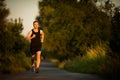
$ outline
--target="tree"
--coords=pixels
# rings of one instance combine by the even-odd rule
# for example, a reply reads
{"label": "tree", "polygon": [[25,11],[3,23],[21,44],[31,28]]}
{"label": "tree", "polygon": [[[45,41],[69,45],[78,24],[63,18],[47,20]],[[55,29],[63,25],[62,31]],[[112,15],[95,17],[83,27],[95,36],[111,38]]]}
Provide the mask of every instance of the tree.
{"label": "tree", "polygon": [[[70,58],[73,58],[78,55],[85,55],[86,48],[96,44],[100,42],[107,43],[110,37],[110,25],[111,27],[110,21],[110,17],[108,16],[103,12],[98,10],[96,6],[90,1],[88,0],[84,2],[84,0],[78,2],[74,0],[64,1],[66,0],[44,0],[42,3],[41,1],[39,7],[41,7],[40,10],[40,17],[42,17],[42,23],[44,27],[46,37],[44,47],[47,51],[52,52],[58,59],[62,60]],[[54,3],[56,4],[53,4]]]}
{"label": "tree", "polygon": [[[0,0],[0,38],[1,36],[0,43],[0,47],[1,45],[0,52],[0,73],[4,73],[5,71],[5,73],[12,72],[12,70],[16,67],[17,67],[16,70],[18,69],[18,71],[20,71],[19,69],[23,69],[24,67],[24,70],[29,67],[28,63],[27,62],[29,61],[25,60],[26,58],[25,52],[28,48],[28,43],[25,39],[23,35],[21,35],[22,29],[23,31],[22,19],[19,18],[17,21],[17,19],[10,21],[9,21],[6,19],[9,14],[9,10],[7,9],[5,4],[4,1],[6,0]],[[24,66],[23,64],[24,62]],[[18,59],[19,58],[21,59]]]}
{"label": "tree", "polygon": [[113,54],[120,57],[120,49],[119,51],[120,45],[120,25],[119,27],[120,23],[120,15],[119,8],[116,8],[116,10],[115,14],[112,19],[112,23],[111,34],[110,46],[113,52],[114,53],[116,54]]}
{"label": "tree", "polygon": [[[3,59],[7,53],[6,48],[7,50],[8,46],[6,43],[8,42],[7,38],[9,38],[8,35],[9,33],[7,31],[7,24],[6,17],[8,16],[9,12],[8,8],[7,10],[6,8],[6,4],[5,6],[4,0],[0,0],[0,37],[1,35],[0,44],[1,48],[0,49],[0,64],[2,64],[2,63],[4,59]],[[10,47],[10,46],[9,45],[9,47]],[[3,55],[4,55],[4,56],[3,57]]]}

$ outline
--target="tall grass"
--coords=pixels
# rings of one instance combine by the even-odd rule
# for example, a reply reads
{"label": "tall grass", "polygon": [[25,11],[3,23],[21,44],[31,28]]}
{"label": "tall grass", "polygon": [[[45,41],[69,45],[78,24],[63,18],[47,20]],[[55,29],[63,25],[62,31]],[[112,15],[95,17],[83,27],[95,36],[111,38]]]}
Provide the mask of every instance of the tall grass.
{"label": "tall grass", "polygon": [[111,76],[112,75],[113,77],[113,73],[115,75],[117,75],[119,71],[118,72],[119,68],[116,68],[119,66],[120,68],[120,63],[115,59],[114,59],[111,57],[107,55],[108,51],[108,49],[105,44],[100,44],[102,43],[98,44],[89,48],[87,48],[86,53],[86,55],[82,56],[84,57],[78,56],[72,60],[68,60],[65,65],[64,68],[69,71],[73,72],[84,73],[89,73],[103,75],[107,76]]}

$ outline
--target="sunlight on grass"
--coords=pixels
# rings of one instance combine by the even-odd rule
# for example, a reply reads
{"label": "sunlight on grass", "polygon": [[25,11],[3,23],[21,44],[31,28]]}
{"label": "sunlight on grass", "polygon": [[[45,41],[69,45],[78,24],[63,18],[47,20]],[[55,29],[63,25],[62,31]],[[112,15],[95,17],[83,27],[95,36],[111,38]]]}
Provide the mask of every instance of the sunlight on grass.
{"label": "sunlight on grass", "polygon": [[64,67],[66,63],[66,61],[62,61],[64,62],[60,62],[58,65],[59,68],[64,68]]}
{"label": "sunlight on grass", "polygon": [[56,66],[59,68],[64,68],[64,66],[66,63],[66,61],[62,61],[61,63],[58,59],[51,58],[50,61],[51,62]]}
{"label": "sunlight on grass", "polygon": [[59,62],[59,60],[57,59],[52,58],[48,60],[50,60],[50,62],[55,63]]}
{"label": "sunlight on grass", "polygon": [[97,46],[89,48],[87,51],[87,57],[90,59],[101,57],[104,57],[106,55],[106,51],[104,47],[99,45],[97,45]]}
{"label": "sunlight on grass", "polygon": [[82,56],[78,56],[72,60],[67,61],[64,68],[69,71],[75,72],[79,72],[82,73],[80,72],[87,73],[95,73],[100,74],[107,73],[109,72],[109,68],[107,68],[109,64],[110,66],[110,58],[105,54],[107,54],[107,50],[106,46],[108,45],[104,44],[98,43],[100,44],[93,45],[95,46],[90,47],[87,49],[86,50],[86,55],[85,55],[81,57]]}

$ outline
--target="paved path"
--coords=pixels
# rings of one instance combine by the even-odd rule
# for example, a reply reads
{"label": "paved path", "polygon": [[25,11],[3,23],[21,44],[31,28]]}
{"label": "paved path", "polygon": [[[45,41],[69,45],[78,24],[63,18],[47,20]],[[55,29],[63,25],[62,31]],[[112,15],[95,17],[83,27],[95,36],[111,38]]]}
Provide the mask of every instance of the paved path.
{"label": "paved path", "polygon": [[87,74],[77,73],[71,73],[61,69],[54,67],[51,63],[45,62],[43,63],[41,63],[41,65],[40,72],[37,74],[30,71],[29,71],[22,73],[18,74],[4,75],[0,75],[0,80],[106,80],[104,79],[103,79],[100,77],[96,75]]}

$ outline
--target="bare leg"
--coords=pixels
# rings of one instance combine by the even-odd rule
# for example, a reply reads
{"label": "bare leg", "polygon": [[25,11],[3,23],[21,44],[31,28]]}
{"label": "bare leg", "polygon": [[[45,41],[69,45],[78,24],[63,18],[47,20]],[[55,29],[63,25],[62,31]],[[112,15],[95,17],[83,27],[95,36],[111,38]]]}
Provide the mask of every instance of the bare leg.
{"label": "bare leg", "polygon": [[32,69],[35,65],[34,64],[35,55],[32,55],[31,57],[31,61]]}
{"label": "bare leg", "polygon": [[41,51],[38,51],[36,55],[36,68],[39,68],[40,66],[41,58],[40,60],[41,55]]}

